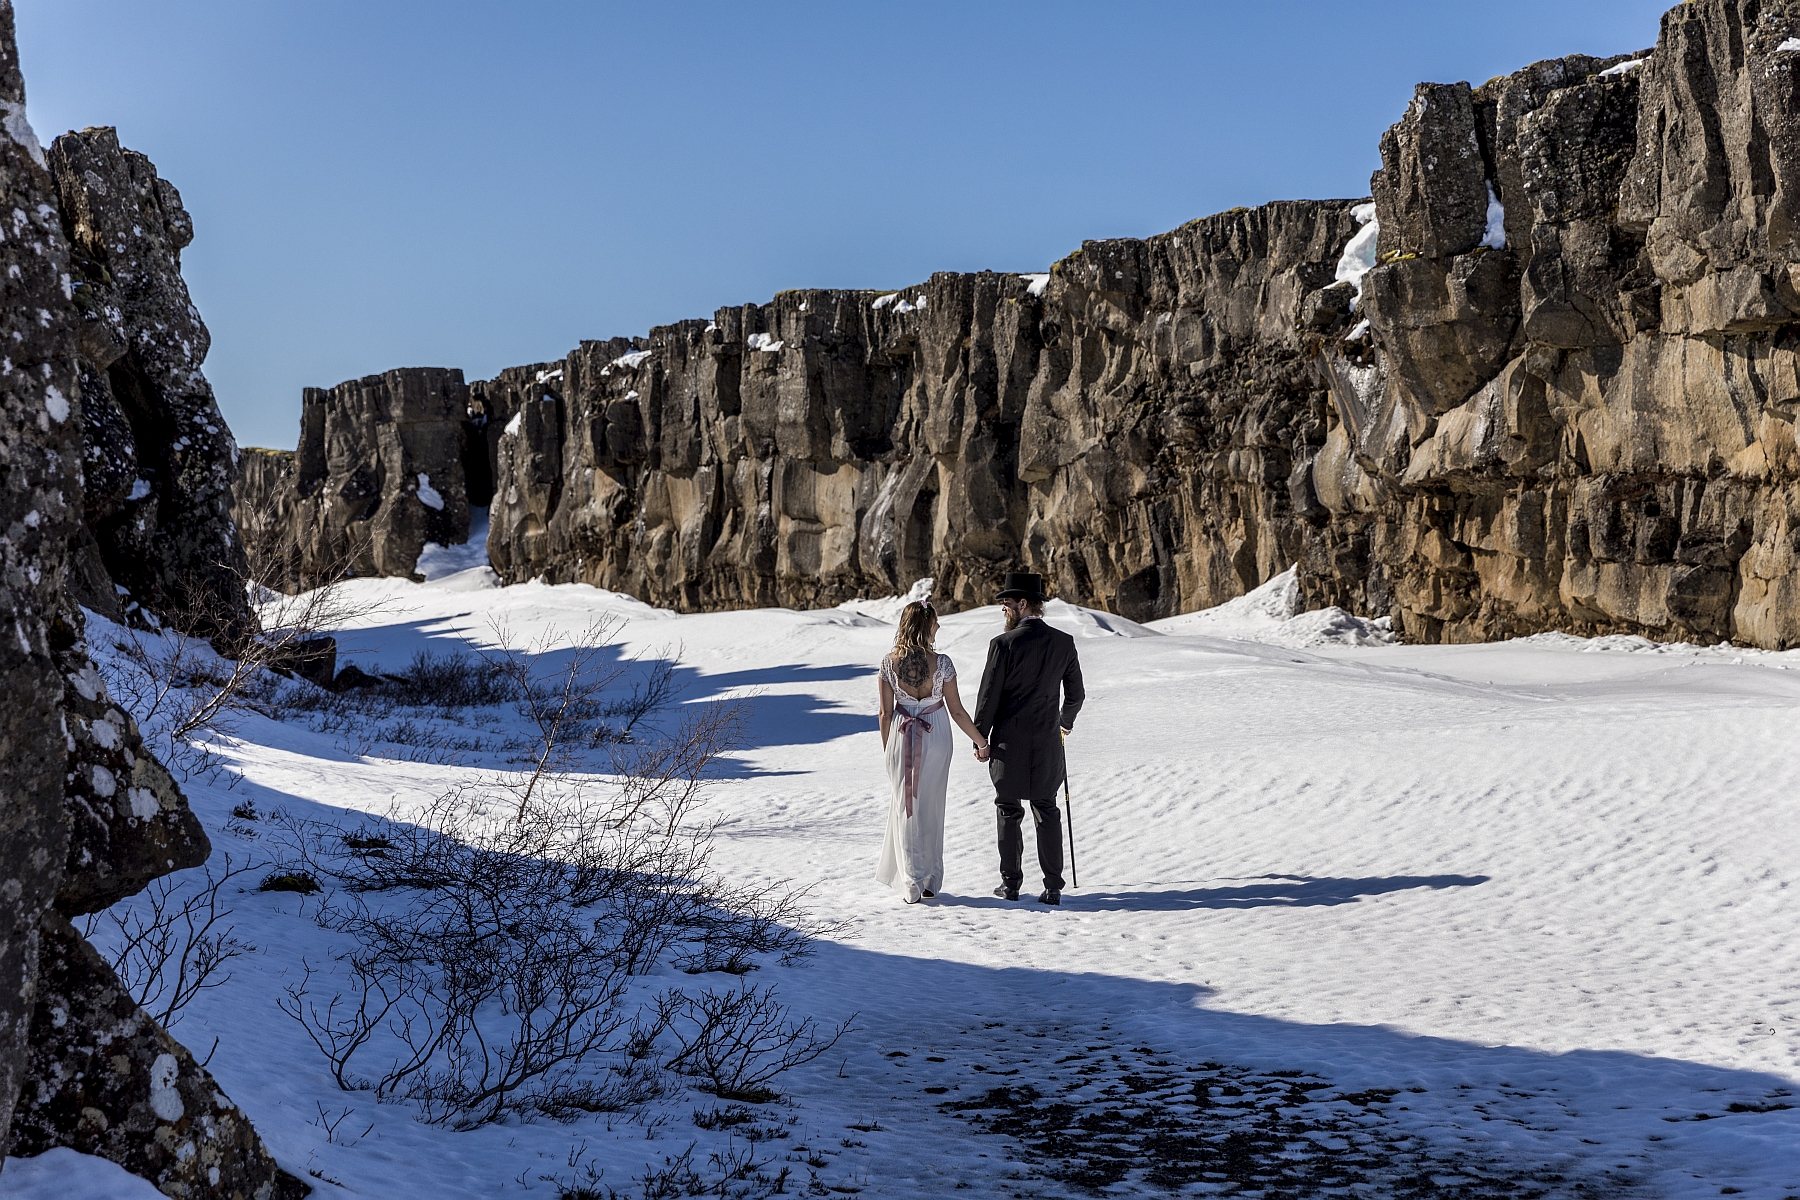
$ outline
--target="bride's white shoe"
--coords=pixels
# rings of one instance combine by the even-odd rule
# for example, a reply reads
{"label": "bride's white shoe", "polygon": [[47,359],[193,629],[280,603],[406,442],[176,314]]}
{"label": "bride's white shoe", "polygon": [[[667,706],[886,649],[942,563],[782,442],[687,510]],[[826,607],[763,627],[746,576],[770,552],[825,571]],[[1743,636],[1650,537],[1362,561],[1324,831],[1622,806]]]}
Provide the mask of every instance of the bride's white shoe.
{"label": "bride's white shoe", "polygon": [[909,885],[904,898],[906,903],[911,904],[915,904],[920,902],[922,897],[922,890],[917,884]]}

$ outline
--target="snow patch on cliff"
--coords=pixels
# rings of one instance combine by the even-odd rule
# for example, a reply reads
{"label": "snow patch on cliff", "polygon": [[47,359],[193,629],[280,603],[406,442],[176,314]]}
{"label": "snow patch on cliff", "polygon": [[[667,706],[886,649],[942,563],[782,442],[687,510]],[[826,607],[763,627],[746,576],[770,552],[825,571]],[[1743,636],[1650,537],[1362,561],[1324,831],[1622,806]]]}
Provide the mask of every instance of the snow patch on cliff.
{"label": "snow patch on cliff", "polygon": [[47,161],[44,151],[26,115],[25,106],[18,102],[5,101],[0,103],[0,110],[4,115],[0,120],[8,136],[25,151],[39,167],[47,169]]}
{"label": "snow patch on cliff", "polygon": [[1347,244],[1338,263],[1335,276],[1336,282],[1350,282],[1355,290],[1352,306],[1353,310],[1361,304],[1363,277],[1375,266],[1378,252],[1379,223],[1376,217],[1376,206],[1371,202],[1352,208],[1352,217],[1363,226]]}
{"label": "snow patch on cliff", "polygon": [[1505,216],[1503,207],[1496,193],[1493,184],[1490,180],[1487,184],[1488,203],[1487,210],[1487,225],[1481,247],[1502,251],[1506,245],[1506,237],[1504,224]]}

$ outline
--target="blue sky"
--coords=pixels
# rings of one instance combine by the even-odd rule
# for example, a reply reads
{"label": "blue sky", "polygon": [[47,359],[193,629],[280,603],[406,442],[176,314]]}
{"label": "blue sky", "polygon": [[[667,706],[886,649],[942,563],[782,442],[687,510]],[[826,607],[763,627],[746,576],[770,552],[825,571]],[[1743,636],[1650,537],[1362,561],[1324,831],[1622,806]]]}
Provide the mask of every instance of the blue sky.
{"label": "blue sky", "polygon": [[1380,133],[1402,113],[1416,81],[1484,80],[1548,56],[1620,53],[1653,45],[1663,0],[1166,3],[638,3],[188,0],[15,0],[31,120],[45,142],[66,129],[108,123],[180,188],[197,227],[184,272],[214,339],[206,370],[242,443],[292,447],[301,389],[404,365],[459,365],[472,380],[517,363],[560,357],[581,338],[627,335],[797,286],[897,288],[940,270],[1041,270],[1088,238],[1153,234],[1210,212],[1279,198],[1365,196]]}

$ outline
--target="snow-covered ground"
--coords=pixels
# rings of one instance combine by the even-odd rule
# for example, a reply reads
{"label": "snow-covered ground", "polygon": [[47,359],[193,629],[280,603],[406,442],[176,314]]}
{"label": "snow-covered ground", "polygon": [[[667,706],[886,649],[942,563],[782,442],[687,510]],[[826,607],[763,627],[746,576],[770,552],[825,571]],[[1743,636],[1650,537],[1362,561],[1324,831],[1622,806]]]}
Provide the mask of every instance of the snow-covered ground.
{"label": "snow-covered ground", "polygon": [[[1151,1167],[1178,1141],[1132,1142],[1131,1114],[1191,1125],[1240,1104],[1245,1118],[1310,1122],[1312,1152],[1414,1162],[1442,1185],[1515,1176],[1530,1195],[1769,1196],[1800,1193],[1800,952],[1793,881],[1800,876],[1800,656],[1550,636],[1482,647],[1400,647],[1384,627],[1343,614],[1293,616],[1286,577],[1229,606],[1147,626],[1057,603],[1049,619],[1077,635],[1090,697],[1069,745],[1079,883],[1059,910],[1000,900],[986,771],[965,754],[952,771],[944,893],[913,907],[872,880],[887,798],[875,724],[875,664],[892,639],[891,604],[678,616],[584,586],[498,586],[479,567],[419,583],[363,580],[351,587],[388,607],[339,640],[366,670],[403,668],[418,649],[489,640],[495,620],[522,637],[618,613],[630,649],[674,658],[687,702],[739,696],[752,708],[748,742],[715,788],[720,864],[731,876],[804,882],[820,915],[847,924],[801,966],[760,971],[799,1010],[859,1027],[828,1057],[786,1075],[754,1149],[794,1168],[790,1194],[813,1187],[878,1196],[1085,1195],[1070,1162],[1110,1136]],[[639,1113],[451,1132],[419,1123],[410,1108],[338,1091],[304,1032],[274,1006],[304,956],[325,962],[333,944],[292,893],[237,894],[237,934],[255,945],[228,984],[197,999],[175,1031],[191,1047],[220,1042],[210,1067],[290,1170],[332,1181],[314,1195],[554,1197],[574,1158],[605,1168],[604,1183],[636,1197],[634,1177],[697,1144],[696,1163],[737,1136],[692,1124],[715,1100],[689,1091]],[[254,856],[262,846],[230,808],[384,811],[441,793],[467,769],[362,757],[299,725],[245,715],[223,752],[242,780],[188,785],[218,850]],[[946,616],[941,637],[972,698],[997,609]],[[57,1167],[11,1164],[0,1178],[0,1197],[50,1196]],[[1408,1192],[1371,1167],[1362,1195],[1438,1194],[1416,1179]],[[1125,1115],[1105,1137],[1080,1122],[1109,1108]],[[1111,1191],[1158,1194],[1140,1170]],[[694,982],[671,968],[645,987]]]}

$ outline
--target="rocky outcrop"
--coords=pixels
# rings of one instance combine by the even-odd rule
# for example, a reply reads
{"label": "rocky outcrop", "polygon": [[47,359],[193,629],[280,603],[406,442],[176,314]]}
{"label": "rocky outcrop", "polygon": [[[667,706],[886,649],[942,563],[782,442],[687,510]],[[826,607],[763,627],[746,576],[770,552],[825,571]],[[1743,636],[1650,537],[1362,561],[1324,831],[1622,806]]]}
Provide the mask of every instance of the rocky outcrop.
{"label": "rocky outcrop", "polygon": [[43,152],[25,118],[23,82],[18,63],[10,0],[0,0],[0,211],[10,213],[0,244],[0,337],[8,347],[0,372],[0,604],[5,614],[5,636],[0,636],[0,677],[6,681],[6,702],[0,705],[0,1033],[0,1130],[4,1129],[28,1072],[26,1054],[40,947],[39,922],[54,898],[68,850],[62,791],[67,759],[62,727],[63,680],[49,636],[60,602],[68,544],[80,521],[80,418],[74,322],[69,297],[67,247],[50,200],[51,184]]}
{"label": "rocky outcrop", "polygon": [[[1800,4],[1697,0],[1667,13],[1656,49],[1627,63],[1578,57],[1550,62],[1479,88],[1424,89],[1386,143],[1376,186],[1383,261],[1366,280],[1377,350],[1359,364],[1334,353],[1324,359],[1341,378],[1364,372],[1372,402],[1366,426],[1338,425],[1315,470],[1332,515],[1321,545],[1365,551],[1366,571],[1334,569],[1319,558],[1303,561],[1302,584],[1311,598],[1391,611],[1414,640],[1481,640],[1554,628],[1784,647],[1800,644],[1795,588],[1797,472],[1794,419],[1800,396],[1800,299],[1791,277],[1800,257],[1795,241]],[[1481,248],[1471,217],[1490,186],[1505,212],[1504,249]],[[1480,169],[1429,173],[1426,205],[1408,204],[1408,187],[1460,145]]]}
{"label": "rocky outcrop", "polygon": [[412,575],[425,543],[460,544],[468,541],[470,498],[464,470],[465,446],[470,439],[470,396],[460,371],[410,367],[303,393],[300,445],[294,454],[254,449],[243,458],[236,513],[261,579],[273,585],[299,589],[348,575]]}
{"label": "rocky outcrop", "polygon": [[115,611],[114,587],[152,613],[177,616],[194,629],[239,634],[254,628],[244,593],[245,559],[229,514],[237,449],[201,369],[211,341],[180,273],[180,252],[193,239],[193,226],[177,191],[143,155],[121,147],[113,128],[92,128],[57,138],[48,154],[61,221],[70,249],[70,274],[77,311],[84,442],[85,528],[78,540],[76,584],[83,602],[101,611]]}
{"label": "rocky outcrop", "polygon": [[[104,522],[84,524],[85,474],[105,490],[109,451],[138,456],[158,444],[135,430],[125,436],[86,410],[91,397],[103,408],[117,399],[97,370],[144,388],[179,438],[212,404],[196,369],[205,346],[172,347],[203,332],[161,271],[179,204],[145,160],[98,154],[71,184],[67,166],[89,150],[117,145],[94,131],[58,143],[59,180],[26,120],[10,0],[0,2],[0,211],[11,212],[0,241],[0,338],[9,347],[0,368],[0,599],[8,619],[0,659],[8,695],[0,710],[0,1108],[0,1151],[26,1155],[62,1145],[104,1155],[151,1179],[172,1197],[269,1200],[305,1194],[305,1186],[280,1171],[246,1121],[219,1093],[212,1078],[136,1004],[66,918],[99,910],[170,871],[205,861],[209,843],[174,780],[147,751],[130,716],[111,701],[87,654],[77,591],[111,603],[116,570],[151,612],[192,612],[209,587],[223,589],[198,606],[219,633],[248,619],[240,577],[230,569],[233,540],[220,503],[229,475],[230,436],[219,421],[207,444],[176,446],[173,464],[135,458],[132,476],[163,481],[129,535],[147,560],[132,564]],[[94,240],[73,256],[65,230],[73,224]],[[54,205],[57,183],[84,208],[73,214]],[[121,204],[136,205],[143,225],[124,230]]]}
{"label": "rocky outcrop", "polygon": [[14,1117],[10,1154],[27,1157],[61,1145],[114,1161],[177,1200],[297,1200],[309,1192],[307,1185],[274,1165],[248,1119],[220,1090],[208,1072],[135,1003],[110,967],[66,920],[52,919],[45,923],[32,1046],[31,1081]]}
{"label": "rocky outcrop", "polygon": [[62,699],[64,739],[68,747],[63,796],[67,848],[66,867],[56,895],[56,909],[68,917],[98,911],[140,891],[151,882],[173,871],[202,865],[210,854],[210,842],[175,780],[144,745],[134,719],[110,698],[81,638],[81,613],[66,602],[49,634],[65,683]]}
{"label": "rocky outcrop", "polygon": [[1042,276],[944,275],[895,293],[806,291],[602,343],[473,385],[463,454],[482,497],[492,472],[489,560],[503,579],[584,580],[678,609],[817,604],[900,590],[930,574],[948,606],[982,603],[1006,567],[1041,570],[1064,598],[1145,619],[1220,603],[1298,562],[1303,599],[1389,616],[1411,641],[1475,641],[1551,629],[1776,646],[1800,645],[1800,492],[1793,421],[1800,408],[1799,5],[1785,0],[1692,0],[1667,13],[1656,48],[1634,55],[1553,59],[1483,85],[1426,84],[1382,142],[1372,201],[1292,202],[1221,214],[1154,238],[1090,242]]}

